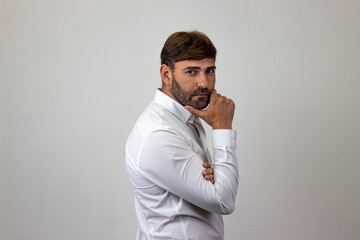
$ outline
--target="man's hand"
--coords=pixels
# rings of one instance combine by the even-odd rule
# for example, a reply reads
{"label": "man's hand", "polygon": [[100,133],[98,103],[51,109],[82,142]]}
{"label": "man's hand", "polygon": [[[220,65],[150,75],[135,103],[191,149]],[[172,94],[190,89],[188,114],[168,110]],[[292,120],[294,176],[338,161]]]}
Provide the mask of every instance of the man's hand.
{"label": "man's hand", "polygon": [[230,99],[229,99],[224,96],[217,94],[217,90],[213,89],[210,96],[210,102],[209,107],[205,110],[198,110],[188,105],[184,107],[195,115],[202,119],[214,129],[232,129],[232,123],[234,114],[235,106],[234,102]]}
{"label": "man's hand", "polygon": [[202,173],[202,174],[206,180],[211,181],[212,184],[214,184],[214,178],[213,171],[214,173],[213,167],[212,169],[210,163],[205,162],[204,164],[203,162],[203,167],[206,168]]}

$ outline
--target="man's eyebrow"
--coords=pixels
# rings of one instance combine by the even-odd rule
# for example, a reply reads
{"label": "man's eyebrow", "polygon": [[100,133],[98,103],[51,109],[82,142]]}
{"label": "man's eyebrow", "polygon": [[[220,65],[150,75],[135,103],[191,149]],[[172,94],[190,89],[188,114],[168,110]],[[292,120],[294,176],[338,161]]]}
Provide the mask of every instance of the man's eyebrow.
{"label": "man's eyebrow", "polygon": [[[189,66],[185,68],[184,67],[183,71],[190,70],[200,70],[201,68],[202,67],[194,66]],[[211,66],[206,68],[207,70],[210,69],[216,69],[216,66]]]}
{"label": "man's eyebrow", "polygon": [[199,70],[202,68],[195,66],[189,66],[185,68],[184,67],[183,71],[190,70]]}

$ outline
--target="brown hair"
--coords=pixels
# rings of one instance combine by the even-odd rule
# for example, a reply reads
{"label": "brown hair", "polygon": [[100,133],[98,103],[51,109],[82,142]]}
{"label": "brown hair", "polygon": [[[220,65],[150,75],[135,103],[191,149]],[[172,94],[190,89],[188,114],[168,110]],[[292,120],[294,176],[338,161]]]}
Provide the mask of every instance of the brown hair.
{"label": "brown hair", "polygon": [[198,31],[191,31],[189,32],[176,32],[169,36],[165,43],[161,52],[161,64],[165,64],[169,66],[173,71],[176,62],[184,60],[200,60],[206,58],[211,58],[216,59],[216,49],[211,41],[205,34]]}

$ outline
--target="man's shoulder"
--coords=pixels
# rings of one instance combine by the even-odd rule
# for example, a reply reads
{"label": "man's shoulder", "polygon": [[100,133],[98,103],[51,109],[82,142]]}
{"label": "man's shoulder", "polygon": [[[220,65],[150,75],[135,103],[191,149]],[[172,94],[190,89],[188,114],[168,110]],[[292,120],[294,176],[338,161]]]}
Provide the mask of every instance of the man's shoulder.
{"label": "man's shoulder", "polygon": [[136,123],[136,125],[144,126],[146,127],[153,128],[157,128],[163,126],[166,119],[167,112],[165,108],[159,104],[153,101],[146,108],[141,114],[138,119]]}
{"label": "man's shoulder", "polygon": [[176,120],[169,110],[160,104],[153,101],[146,108],[141,114],[137,120],[133,128],[132,134],[140,134],[144,137],[154,132],[161,130],[172,131],[170,130],[176,128]]}

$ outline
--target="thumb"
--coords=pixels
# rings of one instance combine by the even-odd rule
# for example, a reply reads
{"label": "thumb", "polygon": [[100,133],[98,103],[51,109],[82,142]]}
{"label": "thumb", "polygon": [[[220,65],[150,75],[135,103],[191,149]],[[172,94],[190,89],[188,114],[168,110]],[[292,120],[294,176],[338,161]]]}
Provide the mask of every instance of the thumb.
{"label": "thumb", "polygon": [[191,112],[193,114],[197,116],[198,117],[202,118],[203,114],[204,116],[204,111],[200,110],[198,110],[188,105],[187,104],[184,108]]}

